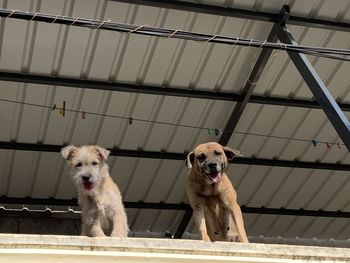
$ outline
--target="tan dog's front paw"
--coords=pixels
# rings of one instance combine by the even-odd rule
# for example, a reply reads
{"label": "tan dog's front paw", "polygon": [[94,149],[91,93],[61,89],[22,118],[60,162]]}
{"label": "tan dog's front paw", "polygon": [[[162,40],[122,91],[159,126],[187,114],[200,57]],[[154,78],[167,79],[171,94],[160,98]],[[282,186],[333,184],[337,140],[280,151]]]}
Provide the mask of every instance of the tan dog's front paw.
{"label": "tan dog's front paw", "polygon": [[240,242],[245,243],[249,243],[249,240],[245,237],[243,238],[242,239],[241,237]]}
{"label": "tan dog's front paw", "polygon": [[205,235],[202,235],[202,240],[206,242],[211,242],[211,241],[208,235],[207,234],[203,234]]}

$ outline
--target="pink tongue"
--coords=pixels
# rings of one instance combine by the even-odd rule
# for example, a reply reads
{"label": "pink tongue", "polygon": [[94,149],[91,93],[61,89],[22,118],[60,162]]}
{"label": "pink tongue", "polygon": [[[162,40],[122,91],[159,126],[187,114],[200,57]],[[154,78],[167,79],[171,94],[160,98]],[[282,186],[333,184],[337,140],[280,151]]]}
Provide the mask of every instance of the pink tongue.
{"label": "pink tongue", "polygon": [[84,182],[83,185],[84,185],[84,189],[87,190],[91,190],[93,186],[93,183],[91,182]]}
{"label": "pink tongue", "polygon": [[217,172],[218,173],[213,173],[209,175],[209,177],[213,182],[217,183],[219,180],[219,173]]}

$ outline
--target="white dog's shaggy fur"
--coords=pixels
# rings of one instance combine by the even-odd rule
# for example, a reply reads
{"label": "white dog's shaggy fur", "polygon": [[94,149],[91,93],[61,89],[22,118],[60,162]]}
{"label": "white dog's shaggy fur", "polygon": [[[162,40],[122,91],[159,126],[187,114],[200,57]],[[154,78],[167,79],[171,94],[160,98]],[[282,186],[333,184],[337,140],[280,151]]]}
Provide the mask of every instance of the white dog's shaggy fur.
{"label": "white dog's shaggy fur", "polygon": [[108,166],[106,162],[109,154],[109,151],[101,147],[93,145],[89,145],[78,147],[71,145],[64,147],[60,152],[69,165],[71,169],[71,174],[75,185],[78,191],[78,202],[82,211],[82,235],[93,237],[100,236],[126,237],[128,232],[127,219],[120,192],[117,186],[113,181],[109,174]]}

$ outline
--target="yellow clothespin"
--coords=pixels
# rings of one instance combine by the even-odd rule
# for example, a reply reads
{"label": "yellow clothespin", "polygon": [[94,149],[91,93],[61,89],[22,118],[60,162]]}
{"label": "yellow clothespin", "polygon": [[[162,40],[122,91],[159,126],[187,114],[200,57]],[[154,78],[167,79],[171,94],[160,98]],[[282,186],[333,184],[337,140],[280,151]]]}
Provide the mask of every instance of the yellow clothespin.
{"label": "yellow clothespin", "polygon": [[63,105],[62,108],[59,108],[59,114],[63,117],[65,117],[66,103],[66,101],[63,101]]}

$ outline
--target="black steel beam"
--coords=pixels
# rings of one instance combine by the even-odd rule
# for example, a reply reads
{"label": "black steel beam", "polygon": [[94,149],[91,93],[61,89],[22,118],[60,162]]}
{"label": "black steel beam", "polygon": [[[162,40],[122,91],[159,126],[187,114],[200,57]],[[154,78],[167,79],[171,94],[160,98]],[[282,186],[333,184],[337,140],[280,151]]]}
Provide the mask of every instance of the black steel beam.
{"label": "black steel beam", "polygon": [[[256,95],[252,95],[249,102],[250,103],[260,104],[271,105],[279,106],[296,107],[315,109],[321,109],[321,107],[318,102],[313,100],[297,99],[292,98],[272,97],[262,96]],[[344,111],[350,111],[350,104],[338,102],[339,107]]]}
{"label": "black steel beam", "polygon": [[[114,149],[110,149],[110,156],[128,157],[139,158],[157,159],[178,160],[185,160],[187,154],[183,153],[160,152],[150,151],[130,150]],[[0,150],[17,150],[24,151],[47,152],[60,152],[64,145],[40,144],[24,143],[10,142],[6,142],[2,141],[0,144]]]}
{"label": "black steel beam", "polygon": [[[296,161],[284,160],[272,159],[256,158],[240,157],[232,160],[231,163],[235,164],[250,165],[268,166],[281,167],[296,168],[315,169],[334,170],[345,171],[350,171],[350,165],[348,164],[329,163],[311,162]],[[155,159],[172,160],[178,160],[185,161],[187,154],[185,153],[159,152],[152,151],[130,150],[114,149],[110,149],[111,153],[109,154],[112,156],[126,157],[141,158]],[[25,143],[9,142],[0,142],[0,150],[20,150],[27,151],[50,152],[59,152],[64,145],[38,144]]]}
{"label": "black steel beam", "polygon": [[[346,211],[335,211],[313,210],[298,209],[276,208],[257,207],[253,207],[241,206],[242,213],[259,214],[278,215],[301,216],[327,217],[350,218],[350,212]],[[77,201],[74,197],[74,199],[37,198],[26,197],[18,198],[14,197],[0,196],[0,204],[34,205],[55,206],[77,206]],[[183,203],[167,203],[161,202],[157,203],[147,202],[143,202],[124,202],[124,206],[128,209],[146,209],[163,210],[186,211],[192,211],[191,207],[187,204]],[[186,216],[189,217],[190,213]]]}
{"label": "black steel beam", "polygon": [[295,16],[290,16],[288,23],[288,24],[293,25],[307,27],[319,28],[322,29],[334,31],[341,31],[350,32],[350,23],[333,20],[327,20],[323,19],[311,18]]}
{"label": "black steel beam", "polygon": [[109,0],[112,1],[147,6],[162,8],[184,11],[216,15],[239,18],[256,20],[270,22],[274,22],[278,20],[278,14],[275,14],[267,12],[255,11],[243,9],[227,7],[205,4],[194,2],[187,2],[175,0],[113,0]]}
{"label": "black steel beam", "polygon": [[[42,210],[38,211],[33,209],[34,210],[20,209],[7,209],[3,207],[0,207],[0,218],[15,218],[26,219],[31,218],[50,219],[55,218],[60,221],[58,222],[63,222],[63,220],[76,220],[77,225],[78,223],[79,225],[81,221],[80,217],[81,217],[79,213],[75,213],[71,211],[67,212],[61,212],[59,213],[53,212],[49,210]],[[77,230],[75,234],[79,234]],[[5,221],[1,220],[2,224]],[[4,229],[6,228],[2,228],[2,232]],[[48,234],[50,233],[45,233]]]}
{"label": "black steel beam", "polygon": [[12,204],[17,205],[15,204],[22,205],[35,205],[56,206],[78,206],[77,200],[76,198],[70,199],[58,199],[50,197],[48,198],[42,198],[22,197],[10,197],[6,196],[2,195],[4,196],[0,196],[0,204]]}
{"label": "black steel beam", "polygon": [[249,158],[239,157],[241,158],[236,158],[231,161],[231,163],[237,164],[265,166],[282,167],[295,168],[312,169],[331,170],[346,171],[350,171],[350,165],[346,164],[331,163],[311,162],[297,161],[281,160],[275,159],[253,158]]}
{"label": "black steel beam", "polygon": [[26,74],[11,72],[2,72],[0,74],[0,81],[18,82],[25,83],[46,85],[61,86],[75,88],[79,88],[110,91],[125,92],[158,95],[185,97],[204,99],[210,99],[228,101],[238,101],[242,97],[238,94],[222,92],[209,91],[177,88],[169,88],[158,86],[142,85],[101,81],[95,80],[87,80],[74,78],[70,78],[50,76],[30,74]]}
{"label": "black steel beam", "polygon": [[[164,88],[159,86],[141,85],[122,83],[117,83],[111,82],[60,77],[31,74],[25,74],[13,72],[0,72],[0,81],[4,81],[24,83],[35,84],[58,86],[99,90],[105,90],[121,92],[127,92],[144,94],[159,95],[194,98],[203,99],[218,100],[236,102],[242,101],[245,97],[241,94],[224,92],[171,88]],[[257,95],[252,95],[250,98],[249,103],[272,105],[280,106],[297,107],[319,109],[321,108],[317,102],[313,100],[275,97],[269,97]],[[350,104],[344,103],[338,103],[342,110],[346,111],[350,111]]]}
{"label": "black steel beam", "polygon": [[190,210],[190,206],[184,203],[175,204],[173,203],[167,203],[161,202],[157,203],[145,202],[141,201],[137,202],[126,202],[128,201],[124,202],[124,206],[127,208],[134,209],[149,209],[174,210],[178,211],[181,210],[185,211]]}
{"label": "black steel beam", "polygon": [[[192,12],[231,17],[255,20],[259,21],[272,22],[278,22],[279,14],[276,13],[266,12],[229,7],[211,5],[194,2],[187,2],[176,0],[109,0],[111,1],[148,6],[170,9],[184,11]],[[330,30],[343,31],[350,32],[350,23],[336,21],[334,20],[329,20],[295,16],[290,16],[287,24],[308,27],[320,28]]]}
{"label": "black steel beam", "polygon": [[[263,48],[251,72],[241,93],[244,98],[236,104],[233,110],[225,127],[222,135],[219,140],[220,145],[227,145],[227,144],[232,136],[244,111],[244,110],[249,102],[254,90],[267,63],[270,57],[273,50],[269,49]],[[277,42],[277,37],[276,33],[280,26],[286,22],[289,16],[289,9],[285,6],[283,6],[280,13],[280,18],[279,22],[274,24],[267,39],[268,42]]]}
{"label": "black steel beam", "polygon": [[185,232],[190,220],[192,216],[193,212],[191,208],[190,208],[186,210],[178,227],[174,235],[174,238],[177,239],[181,239],[184,233]]}
{"label": "black steel beam", "polygon": [[296,209],[289,209],[281,207],[282,208],[277,208],[255,207],[250,207],[242,206],[241,209],[243,213],[248,214],[255,214],[276,215],[301,216],[316,217],[349,218],[350,218],[350,212],[346,211],[339,211],[341,210],[335,211],[316,210]]}
{"label": "black steel beam", "polygon": [[[287,51],[289,56],[309,87],[316,101],[318,102],[330,121],[349,151],[350,151],[350,124],[347,118],[338,105],[319,76],[307,58],[306,55],[294,52]],[[292,35],[285,26],[281,26],[277,32],[278,37],[282,42],[296,46],[298,46],[298,44],[295,40]]]}
{"label": "black steel beam", "polygon": [[[0,196],[0,204],[6,204],[35,205],[58,206],[78,206],[77,200],[76,198],[70,199],[58,199],[50,197],[51,198],[42,198],[20,197],[14,197]],[[153,209],[170,210],[174,210],[178,211],[182,210],[185,211],[190,210],[190,206],[184,203],[166,203],[162,202],[156,203],[138,201],[140,202],[129,202],[125,201],[123,205],[127,208],[134,209]]]}

